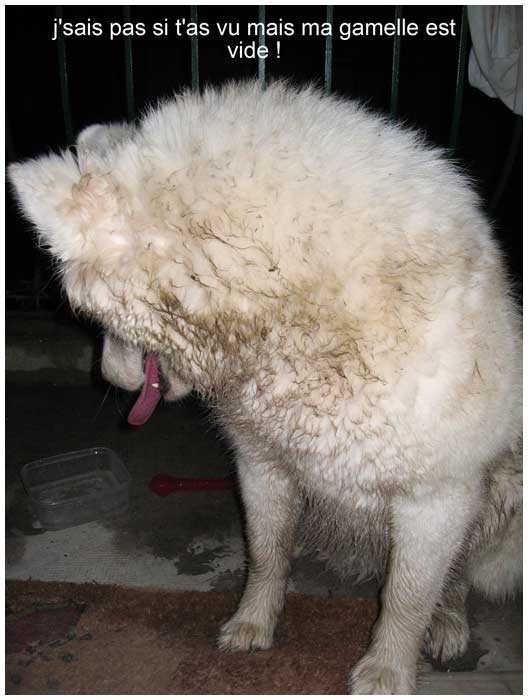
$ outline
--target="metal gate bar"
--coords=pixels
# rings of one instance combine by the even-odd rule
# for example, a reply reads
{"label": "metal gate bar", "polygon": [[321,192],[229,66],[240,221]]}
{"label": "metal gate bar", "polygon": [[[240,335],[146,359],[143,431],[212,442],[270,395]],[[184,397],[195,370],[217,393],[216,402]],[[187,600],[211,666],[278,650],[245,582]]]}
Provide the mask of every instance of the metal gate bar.
{"label": "metal gate bar", "polygon": [[509,179],[514,166],[518,151],[522,143],[522,116],[518,115],[514,115],[514,123],[512,137],[509,149],[490,204],[490,211],[494,213],[507,185]]}
{"label": "metal gate bar", "polygon": [[327,8],[326,18],[326,22],[330,24],[332,28],[332,30],[330,34],[326,36],[325,51],[325,67],[324,72],[325,86],[325,90],[327,94],[331,92],[332,82],[333,54],[333,32],[334,10],[333,6],[329,5]]}
{"label": "metal gate bar", "polygon": [[468,24],[466,8],[463,6],[461,15],[460,32],[458,55],[458,61],[454,104],[452,121],[449,140],[449,148],[453,153],[456,148],[460,131],[463,95],[464,92],[467,60],[467,46]]}
{"label": "metal gate bar", "polygon": [[[127,116],[129,121],[134,121],[136,112],[135,107],[133,68],[132,45],[132,36],[124,36],[124,43],[125,76],[126,86]],[[123,16],[124,22],[131,22],[131,17],[130,6],[123,6]]]}
{"label": "metal gate bar", "polygon": [[[199,76],[199,58],[198,35],[191,36],[191,86],[193,90],[198,90],[200,81]],[[190,9],[191,22],[198,24],[198,6],[192,5]]]}
{"label": "metal gate bar", "polygon": [[[258,78],[264,88],[266,78],[266,59],[259,56],[258,61]],[[258,21],[264,25],[266,20],[266,5],[259,5],[258,12]],[[266,37],[265,30],[259,28],[258,44],[259,48],[266,45]]]}
{"label": "metal gate bar", "polygon": [[[393,44],[392,78],[391,83],[390,113],[394,118],[397,113],[399,89],[400,59],[401,53],[401,36],[397,33],[395,33]],[[403,13],[402,6],[395,6],[395,25],[402,17]]]}
{"label": "metal gate bar", "polygon": [[[73,145],[74,139],[68,81],[67,65],[65,41],[62,31],[58,31],[57,41],[60,87],[66,138],[68,145]],[[56,6],[56,19],[63,19],[63,6]]]}

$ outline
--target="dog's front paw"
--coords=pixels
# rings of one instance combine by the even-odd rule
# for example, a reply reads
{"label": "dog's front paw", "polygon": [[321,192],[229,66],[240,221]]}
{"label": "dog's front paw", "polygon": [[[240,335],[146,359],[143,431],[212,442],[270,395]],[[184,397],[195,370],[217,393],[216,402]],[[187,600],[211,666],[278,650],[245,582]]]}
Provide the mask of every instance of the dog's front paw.
{"label": "dog's front paw", "polygon": [[247,651],[268,649],[272,646],[273,640],[273,630],[263,625],[239,620],[232,618],[221,629],[218,641],[218,645],[221,650],[228,651]]}
{"label": "dog's front paw", "polygon": [[451,611],[443,611],[434,616],[430,626],[427,630],[425,638],[424,651],[428,654],[444,663],[450,659],[460,656],[466,651],[470,636],[470,632],[465,611],[462,613]]}
{"label": "dog's front paw", "polygon": [[349,693],[357,695],[369,695],[412,694],[415,688],[415,681],[416,669],[412,670],[401,668],[387,664],[386,660],[382,661],[373,656],[366,654],[353,669],[349,681]]}

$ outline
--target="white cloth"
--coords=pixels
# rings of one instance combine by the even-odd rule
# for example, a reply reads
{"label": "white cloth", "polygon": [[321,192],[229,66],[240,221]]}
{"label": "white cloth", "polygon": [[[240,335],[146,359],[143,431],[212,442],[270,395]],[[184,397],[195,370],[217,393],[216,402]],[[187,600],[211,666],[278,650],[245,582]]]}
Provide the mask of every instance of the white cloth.
{"label": "white cloth", "polygon": [[475,6],[469,5],[467,10],[472,42],[469,63],[468,78],[471,85],[481,90],[490,97],[499,97],[515,114],[522,115],[522,29],[523,7],[507,5],[495,6]]}

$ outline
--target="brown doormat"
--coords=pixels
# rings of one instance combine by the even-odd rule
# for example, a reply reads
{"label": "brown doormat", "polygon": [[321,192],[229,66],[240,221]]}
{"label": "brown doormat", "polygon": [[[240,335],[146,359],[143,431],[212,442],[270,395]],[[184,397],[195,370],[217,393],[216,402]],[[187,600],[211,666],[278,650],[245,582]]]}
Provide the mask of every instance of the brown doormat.
{"label": "brown doormat", "polygon": [[232,593],[172,592],[87,584],[28,582],[7,582],[6,648],[7,656],[6,688],[9,694],[340,694],[346,693],[346,678],[351,667],[364,652],[377,611],[377,602],[367,599],[322,599],[299,594],[289,594],[272,650],[252,653],[225,653],[216,649],[215,642],[220,626],[236,608],[238,596]]}

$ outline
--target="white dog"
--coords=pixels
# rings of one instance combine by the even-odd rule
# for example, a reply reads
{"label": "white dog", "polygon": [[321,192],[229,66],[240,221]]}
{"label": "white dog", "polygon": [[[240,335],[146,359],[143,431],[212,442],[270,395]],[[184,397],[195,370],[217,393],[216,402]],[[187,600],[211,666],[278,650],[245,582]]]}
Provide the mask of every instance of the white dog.
{"label": "white dog", "polygon": [[[239,609],[221,630],[219,646],[229,651],[269,648],[283,603],[295,531],[319,523],[319,541],[347,559],[348,570],[357,575],[385,575],[381,610],[368,651],[351,672],[351,693],[410,693],[415,686],[417,660],[422,646],[443,659],[464,652],[469,638],[464,602],[471,585],[498,599],[516,589],[521,578],[521,356],[519,323],[497,245],[467,180],[436,150],[426,147],[420,137],[368,112],[359,105],[279,83],[264,90],[255,82],[196,93],[188,92],[151,110],[137,127],[95,126],[81,134],[77,160],[70,150],[12,166],[9,173],[24,212],[40,231],[42,242],[57,259],[71,305],[100,321],[108,333],[104,373],[131,390],[142,384],[141,353],[156,353],[177,397],[193,387],[213,405],[236,450],[249,540],[249,578]],[[307,502],[313,517],[299,519]]]}

